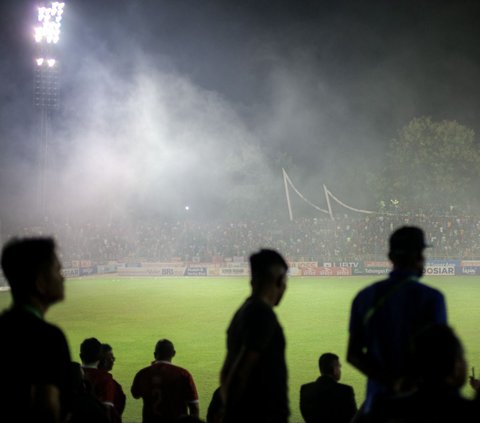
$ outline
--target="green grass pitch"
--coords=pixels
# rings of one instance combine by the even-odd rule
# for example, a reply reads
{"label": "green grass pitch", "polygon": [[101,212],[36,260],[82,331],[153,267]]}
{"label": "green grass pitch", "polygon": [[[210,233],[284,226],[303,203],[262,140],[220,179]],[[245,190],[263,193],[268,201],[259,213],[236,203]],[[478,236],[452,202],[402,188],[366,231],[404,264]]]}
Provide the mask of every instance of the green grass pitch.
{"label": "green grass pitch", "polygon": [[[200,396],[201,416],[205,417],[211,394],[218,384],[219,372],[225,353],[225,331],[233,313],[249,293],[249,284],[246,278],[129,278],[106,277],[96,278],[70,279],[66,285],[66,300],[49,311],[46,319],[59,325],[67,335],[73,359],[79,361],[79,345],[83,339],[93,336],[113,346],[116,359],[113,375],[122,385],[128,396],[123,422],[141,422],[141,401],[131,398],[129,391],[134,374],[152,361],[154,345],[159,338],[168,338],[174,342],[177,352],[174,363],[188,369],[195,379]],[[343,363],[342,382],[353,385],[358,403],[363,401],[365,378],[345,362],[349,310],[351,301],[357,291],[374,280],[370,277],[331,277],[313,278],[291,277],[285,297],[276,310],[287,337],[287,355],[292,423],[302,422],[298,406],[300,385],[318,377],[317,360],[320,353],[328,351],[338,353]],[[450,322],[465,344],[469,364],[480,368],[480,277],[437,277],[424,280],[429,284],[438,288],[446,295]],[[10,293],[0,293],[0,309],[6,308],[10,302]],[[471,396],[471,390],[466,386],[464,394]]]}

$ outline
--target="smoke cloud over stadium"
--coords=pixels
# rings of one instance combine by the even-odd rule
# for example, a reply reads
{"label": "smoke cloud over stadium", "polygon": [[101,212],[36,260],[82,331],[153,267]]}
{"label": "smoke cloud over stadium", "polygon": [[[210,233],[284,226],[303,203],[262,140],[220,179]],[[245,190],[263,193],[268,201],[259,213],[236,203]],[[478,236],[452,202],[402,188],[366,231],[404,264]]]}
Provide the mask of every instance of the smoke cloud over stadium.
{"label": "smoke cloud over stadium", "polygon": [[[282,175],[283,166],[308,198],[323,203],[322,183],[348,203],[361,208],[372,208],[373,196],[366,181],[381,168],[389,140],[414,117],[430,116],[435,120],[455,120],[478,132],[479,57],[474,41],[478,39],[478,26],[473,24],[475,5],[456,6],[441,2],[404,2],[393,7],[390,2],[374,1],[361,5],[357,2],[233,1],[81,1],[65,1],[65,21],[59,46],[61,102],[51,133],[47,159],[49,208],[70,215],[162,214],[173,215],[187,212],[199,218],[263,213],[270,207],[286,217]],[[13,23],[5,29],[8,42],[1,49],[12,60],[1,64],[2,98],[10,99],[1,108],[1,189],[3,219],[30,213],[38,196],[39,148],[32,99],[31,39],[28,27],[35,2],[22,7],[9,0],[1,7]]]}

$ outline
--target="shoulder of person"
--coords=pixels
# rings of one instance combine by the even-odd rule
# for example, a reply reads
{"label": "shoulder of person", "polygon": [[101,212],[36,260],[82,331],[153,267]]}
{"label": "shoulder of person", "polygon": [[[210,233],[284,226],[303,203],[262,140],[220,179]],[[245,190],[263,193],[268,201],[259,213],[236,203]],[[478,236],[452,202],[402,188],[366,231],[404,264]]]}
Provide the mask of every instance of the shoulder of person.
{"label": "shoulder of person", "polygon": [[111,373],[108,371],[104,369],[99,369],[101,372],[101,376],[106,380],[113,381],[113,377]]}
{"label": "shoulder of person", "polygon": [[276,319],[275,313],[273,309],[270,305],[259,299],[252,299],[247,305],[246,303],[243,312],[243,316],[247,316],[248,318],[263,319],[265,318]]}
{"label": "shoulder of person", "polygon": [[339,390],[342,390],[346,392],[354,392],[353,387],[349,385],[341,383],[337,383],[337,386]]}
{"label": "shoulder of person", "polygon": [[419,281],[421,282],[413,285],[417,288],[416,289],[420,290],[429,295],[438,299],[442,299],[444,298],[444,294],[438,289],[428,285],[426,285],[423,281]]}
{"label": "shoulder of person", "polygon": [[355,296],[353,300],[353,303],[357,305],[363,305],[364,301],[368,300],[369,298],[373,298],[378,288],[385,281],[379,281],[381,282],[376,282],[360,290]]}
{"label": "shoulder of person", "polygon": [[179,366],[172,364],[173,368],[180,374],[187,377],[192,377],[190,372],[186,369],[180,366]]}
{"label": "shoulder of person", "polygon": [[152,363],[152,364],[137,371],[135,375],[137,377],[149,372],[153,369],[154,365],[154,363]]}
{"label": "shoulder of person", "polygon": [[317,381],[312,381],[314,382],[311,382],[301,385],[300,390],[302,391],[311,389],[317,385]]}

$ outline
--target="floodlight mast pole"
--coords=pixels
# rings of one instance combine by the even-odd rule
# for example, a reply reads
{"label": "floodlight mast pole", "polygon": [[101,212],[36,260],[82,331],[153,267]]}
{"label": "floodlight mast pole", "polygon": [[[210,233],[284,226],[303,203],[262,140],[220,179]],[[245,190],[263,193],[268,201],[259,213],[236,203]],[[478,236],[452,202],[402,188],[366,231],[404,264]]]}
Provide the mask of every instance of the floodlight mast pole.
{"label": "floodlight mast pole", "polygon": [[44,218],[47,213],[47,199],[49,159],[49,147],[52,128],[52,121],[54,113],[58,106],[58,74],[59,64],[56,46],[60,38],[61,24],[65,3],[54,1],[41,3],[37,9],[37,17],[33,35],[36,45],[36,56],[34,62],[35,71],[34,96],[34,106],[38,110],[39,136],[39,162],[40,176],[38,180],[38,200],[39,210]]}

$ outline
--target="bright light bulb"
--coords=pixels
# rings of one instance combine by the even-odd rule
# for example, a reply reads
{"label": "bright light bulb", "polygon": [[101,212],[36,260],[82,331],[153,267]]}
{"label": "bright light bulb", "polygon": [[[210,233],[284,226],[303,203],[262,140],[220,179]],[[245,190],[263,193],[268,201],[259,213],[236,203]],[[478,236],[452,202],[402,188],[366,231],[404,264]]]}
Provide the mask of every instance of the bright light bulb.
{"label": "bright light bulb", "polygon": [[36,42],[41,42],[45,40],[48,43],[56,43],[59,41],[61,22],[64,6],[64,2],[52,2],[50,7],[38,7],[38,20],[43,25],[35,29],[35,33],[34,37]]}
{"label": "bright light bulb", "polygon": [[44,58],[38,58],[37,57],[36,62],[38,66],[42,66],[43,62],[44,62]]}
{"label": "bright light bulb", "polygon": [[42,30],[42,28],[38,28],[38,27],[34,29],[34,38],[36,42],[41,42],[41,41],[43,37]]}
{"label": "bright light bulb", "polygon": [[47,8],[43,7],[39,7],[38,10],[38,21],[43,21],[45,14],[45,9]]}
{"label": "bright light bulb", "polygon": [[55,59],[47,59],[47,63],[49,67],[53,67],[55,65],[56,61]]}

